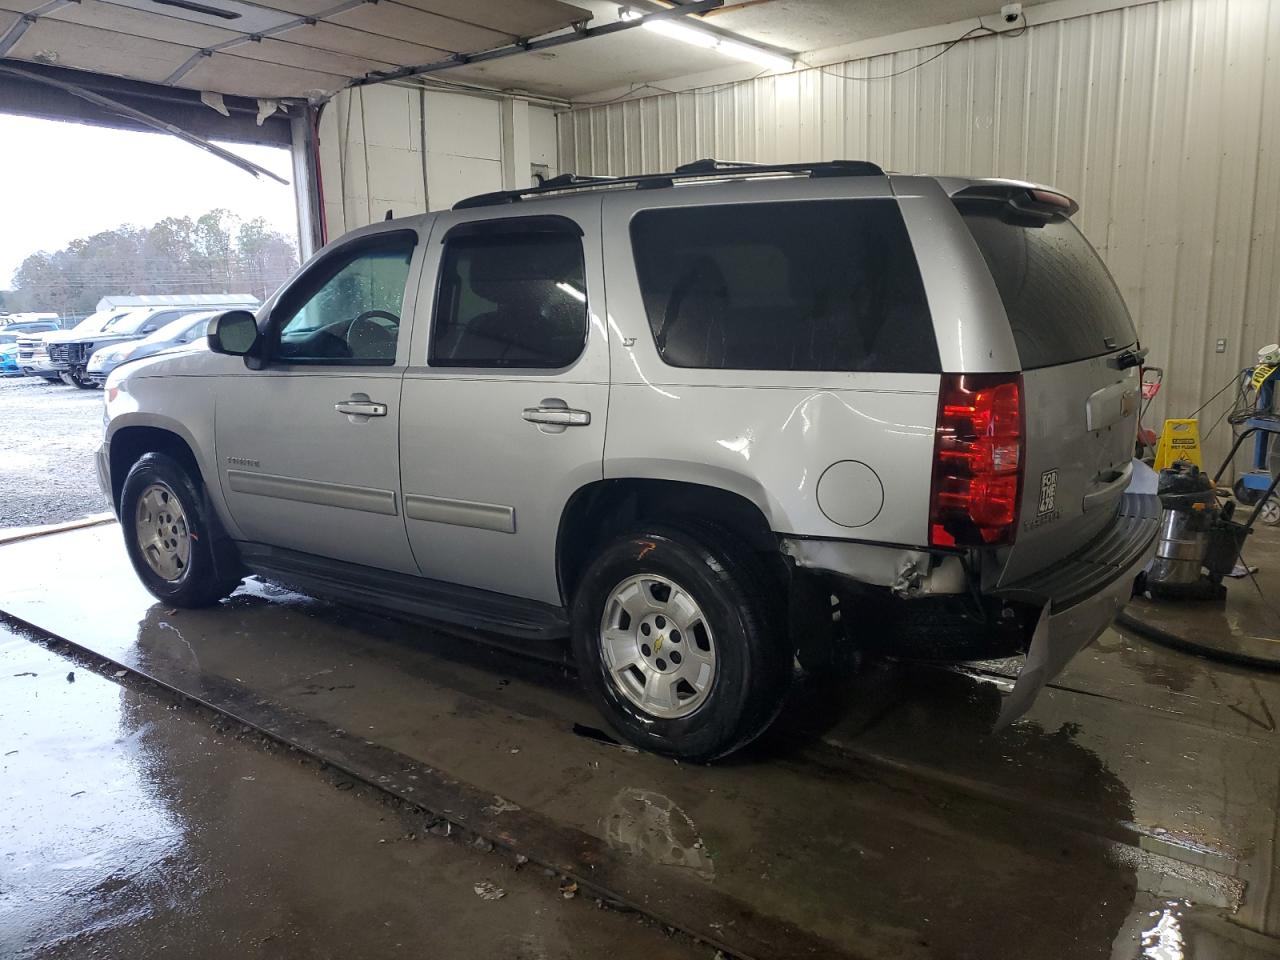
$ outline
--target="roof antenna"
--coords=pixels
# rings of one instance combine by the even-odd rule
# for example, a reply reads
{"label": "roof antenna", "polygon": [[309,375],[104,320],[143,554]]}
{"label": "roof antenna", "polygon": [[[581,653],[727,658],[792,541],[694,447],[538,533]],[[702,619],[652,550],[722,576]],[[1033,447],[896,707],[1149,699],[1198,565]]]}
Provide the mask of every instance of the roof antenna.
{"label": "roof antenna", "polygon": [[386,212],[384,219],[384,221],[389,221],[393,219],[393,211],[389,208]]}

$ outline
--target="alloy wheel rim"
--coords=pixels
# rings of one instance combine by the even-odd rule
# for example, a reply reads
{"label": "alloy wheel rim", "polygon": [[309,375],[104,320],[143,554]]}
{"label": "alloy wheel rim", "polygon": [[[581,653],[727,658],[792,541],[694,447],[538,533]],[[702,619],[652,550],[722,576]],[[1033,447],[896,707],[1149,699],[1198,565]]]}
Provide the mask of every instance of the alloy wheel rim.
{"label": "alloy wheel rim", "polygon": [[611,591],[606,599],[599,634],[600,651],[610,683],[629,701],[650,716],[663,719],[678,719],[691,715],[706,701],[717,675],[716,645],[712,629],[695,598],[685,589],[668,578],[649,573],[626,578]]}
{"label": "alloy wheel rim", "polygon": [[191,536],[185,512],[178,497],[167,484],[158,481],[148,486],[139,497],[135,514],[135,535],[143,558],[154,573],[167,582],[177,582],[186,574],[190,559]]}

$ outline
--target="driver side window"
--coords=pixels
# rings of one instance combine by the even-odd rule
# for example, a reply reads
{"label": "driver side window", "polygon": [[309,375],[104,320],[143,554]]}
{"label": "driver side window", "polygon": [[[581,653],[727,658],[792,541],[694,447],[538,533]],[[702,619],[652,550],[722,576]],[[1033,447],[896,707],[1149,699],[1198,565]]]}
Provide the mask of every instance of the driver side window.
{"label": "driver side window", "polygon": [[359,248],[348,257],[336,260],[314,280],[319,283],[290,314],[288,305],[279,329],[279,339],[275,355],[284,362],[369,365],[394,363],[406,283],[414,244],[412,239],[395,237],[393,242]]}

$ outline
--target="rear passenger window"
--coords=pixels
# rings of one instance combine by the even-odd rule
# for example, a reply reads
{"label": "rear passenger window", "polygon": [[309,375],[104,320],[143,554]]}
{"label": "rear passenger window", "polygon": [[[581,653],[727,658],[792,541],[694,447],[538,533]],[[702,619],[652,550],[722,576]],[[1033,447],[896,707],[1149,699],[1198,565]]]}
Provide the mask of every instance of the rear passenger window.
{"label": "rear passenger window", "polygon": [[664,361],[676,367],[772,370],[936,372],[940,369],[936,341],[915,256],[896,201],[877,198],[664,208],[640,212],[632,219],[631,236],[642,297],[656,345]]}
{"label": "rear passenger window", "polygon": [[467,230],[446,236],[431,343],[430,363],[435,366],[560,368],[568,366],[581,355],[587,336],[587,298],[581,238],[568,220],[562,228],[521,229],[520,220],[464,225]]}

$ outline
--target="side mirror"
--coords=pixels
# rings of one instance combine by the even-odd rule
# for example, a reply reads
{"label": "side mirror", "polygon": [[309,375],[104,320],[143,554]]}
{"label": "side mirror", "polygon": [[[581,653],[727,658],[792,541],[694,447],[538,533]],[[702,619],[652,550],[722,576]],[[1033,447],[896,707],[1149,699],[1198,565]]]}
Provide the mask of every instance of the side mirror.
{"label": "side mirror", "polygon": [[232,310],[218,315],[210,320],[207,332],[207,339],[210,350],[215,353],[234,356],[245,356],[251,354],[258,345],[259,335],[254,315],[246,310]]}

